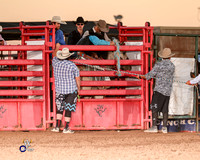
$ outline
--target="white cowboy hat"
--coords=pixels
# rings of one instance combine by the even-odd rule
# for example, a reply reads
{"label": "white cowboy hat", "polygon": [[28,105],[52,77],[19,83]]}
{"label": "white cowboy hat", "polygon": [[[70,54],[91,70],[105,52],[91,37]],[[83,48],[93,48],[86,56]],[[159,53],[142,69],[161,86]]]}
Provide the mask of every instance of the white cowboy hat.
{"label": "white cowboy hat", "polygon": [[63,48],[61,52],[59,49],[59,52],[58,50],[56,54],[57,58],[62,59],[66,59],[72,55],[74,54],[74,52],[70,53],[68,48]]}
{"label": "white cowboy hat", "polygon": [[1,33],[3,29],[1,25],[0,27],[0,31]]}
{"label": "white cowboy hat", "polygon": [[170,48],[164,48],[164,49],[158,52],[159,57],[163,58],[167,58],[171,57],[175,55],[175,53],[172,53]]}
{"label": "white cowboy hat", "polygon": [[51,22],[56,22],[60,24],[68,24],[64,21],[61,21],[61,17],[59,16],[53,16]]}

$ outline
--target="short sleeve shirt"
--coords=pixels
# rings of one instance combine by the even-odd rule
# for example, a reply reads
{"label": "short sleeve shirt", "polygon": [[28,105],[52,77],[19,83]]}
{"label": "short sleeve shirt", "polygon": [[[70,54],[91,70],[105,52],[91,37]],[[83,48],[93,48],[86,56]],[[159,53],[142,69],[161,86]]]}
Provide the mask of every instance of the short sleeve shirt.
{"label": "short sleeve shirt", "polygon": [[55,87],[56,93],[64,94],[68,94],[72,93],[77,90],[77,86],[76,82],[75,77],[79,77],[80,75],[79,70],[76,65],[72,62],[67,60],[60,60],[56,57],[54,57],[52,61],[53,69],[54,69]]}
{"label": "short sleeve shirt", "polygon": [[155,85],[154,91],[156,91],[166,96],[170,96],[172,88],[173,81],[173,77],[175,69],[175,67],[173,63],[168,59],[164,59],[160,62],[156,63],[152,70],[148,73],[145,76],[147,80],[151,79],[151,78],[155,77],[156,80]]}

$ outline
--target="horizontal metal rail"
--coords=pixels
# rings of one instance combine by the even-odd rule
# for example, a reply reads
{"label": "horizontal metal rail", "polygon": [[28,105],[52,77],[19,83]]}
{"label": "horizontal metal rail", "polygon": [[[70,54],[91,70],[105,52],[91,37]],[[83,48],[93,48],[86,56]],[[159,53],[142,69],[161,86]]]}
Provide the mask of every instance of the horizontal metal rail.
{"label": "horizontal metal rail", "polygon": [[0,65],[42,65],[44,62],[44,60],[0,60]]}
{"label": "horizontal metal rail", "polygon": [[184,37],[200,37],[200,35],[198,34],[183,34],[169,33],[154,33],[155,36],[171,36]]}
{"label": "horizontal metal rail", "polygon": [[3,45],[5,46],[0,46],[0,51],[41,51],[45,49],[45,46],[43,45],[28,45],[30,46],[24,45]]}
{"label": "horizontal metal rail", "polygon": [[15,99],[10,98],[8,99],[0,99],[0,102],[42,102],[45,100],[41,99],[23,99],[17,98],[19,99],[13,98]]}
{"label": "horizontal metal rail", "polygon": [[[113,101],[122,102],[139,102],[144,100],[141,98],[139,98],[135,99],[137,98],[133,99],[121,98],[122,97],[118,98],[109,98],[111,97],[108,98],[104,97],[104,99],[81,99],[81,102],[115,102]],[[79,103],[78,101],[77,103]]]}
{"label": "horizontal metal rail", "polygon": [[[93,65],[116,65],[117,61],[116,63],[116,60],[100,60],[96,59],[98,60],[91,60],[93,61],[89,60],[73,60],[73,62],[79,62],[74,64],[78,65],[86,64]],[[120,65],[140,65],[142,64],[142,60],[120,60]],[[81,63],[83,64],[78,64]]]}
{"label": "horizontal metal rail", "polygon": [[3,30],[17,30],[18,29],[19,31],[20,27],[4,27]]}
{"label": "horizontal metal rail", "polygon": [[0,86],[7,87],[18,87],[33,86],[43,86],[44,84],[44,82],[42,81],[0,81]]}
{"label": "horizontal metal rail", "polygon": [[[143,29],[152,30],[155,28],[153,27],[139,27],[141,26],[132,27],[120,26],[120,29],[125,30],[132,30],[130,29],[135,30],[139,30]],[[119,27],[115,26],[117,27],[111,26],[108,28],[113,29],[119,29]]]}
{"label": "horizontal metal rail", "polygon": [[21,27],[24,29],[37,29],[50,28],[54,28],[56,27],[52,25],[48,25],[34,26],[28,26],[26,25]]}
{"label": "horizontal metal rail", "polygon": [[41,71],[0,71],[0,77],[29,77],[36,76],[40,77],[43,76],[44,73]]}
{"label": "horizontal metal rail", "polygon": [[[61,45],[60,49],[67,48],[69,48],[70,51],[116,51],[117,47],[116,49],[116,46],[112,46],[100,45]],[[123,45],[125,46],[120,46],[120,51],[141,51],[143,50],[143,46],[131,46],[125,45],[127,46]]]}
{"label": "horizontal metal rail", "polygon": [[23,36],[44,36],[46,34],[44,33],[24,33]]}
{"label": "horizontal metal rail", "polygon": [[[104,76],[119,77],[115,74],[118,72],[114,71],[80,71],[80,76],[87,77],[87,76],[94,77],[100,77]],[[129,71],[129,73],[138,74],[142,74],[142,71]],[[121,76],[129,76],[131,75],[123,72],[122,73],[121,71]]]}
{"label": "horizontal metal rail", "polygon": [[137,33],[139,34],[135,33],[137,34],[119,34],[119,36],[126,37],[143,37],[143,36],[142,32],[141,34]]}
{"label": "horizontal metal rail", "polygon": [[81,81],[81,86],[124,86],[128,87],[132,86],[136,87],[134,86],[141,86],[142,84],[142,82],[140,81]]}
{"label": "horizontal metal rail", "polygon": [[0,96],[21,96],[36,95],[43,95],[44,93],[44,91],[42,90],[0,90]]}
{"label": "horizontal metal rail", "polygon": [[117,95],[127,95],[125,96],[130,95],[141,95],[142,93],[142,91],[140,90],[133,90],[117,89],[113,89],[109,90],[82,90],[80,91],[80,95],[114,95],[112,96]]}

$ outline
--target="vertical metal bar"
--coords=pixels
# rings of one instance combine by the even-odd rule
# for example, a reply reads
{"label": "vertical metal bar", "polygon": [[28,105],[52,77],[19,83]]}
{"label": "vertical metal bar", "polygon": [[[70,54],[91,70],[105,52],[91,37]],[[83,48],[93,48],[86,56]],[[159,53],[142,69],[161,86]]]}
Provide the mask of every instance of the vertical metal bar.
{"label": "vertical metal bar", "polygon": [[53,45],[52,49],[55,49],[55,27],[53,27],[52,32],[52,45]]}
{"label": "vertical metal bar", "polygon": [[[11,60],[11,51],[8,51],[8,60]],[[9,65],[8,70],[9,71],[11,71],[11,65]],[[10,82],[12,78],[10,77],[8,77],[8,79]],[[9,89],[12,89],[12,87],[9,87]],[[12,95],[12,97],[13,97],[13,96]]]}
{"label": "vertical metal bar", "polygon": [[[54,120],[54,127],[56,124],[56,107],[55,100],[56,96],[55,89],[55,84],[53,80],[52,84],[53,92],[53,112],[54,118],[53,116]],[[53,27],[52,32],[52,49],[56,48],[55,47],[55,27]],[[54,78],[53,69],[53,67],[51,73],[52,71],[52,80]],[[53,59],[53,54],[52,57]]]}
{"label": "vertical metal bar", "polygon": [[[198,36],[196,36],[195,39],[195,60],[198,60]],[[195,76],[197,76],[197,69],[195,65]]]}
{"label": "vertical metal bar", "polygon": [[158,44],[157,40],[157,36],[155,34],[154,37],[154,54],[156,61],[158,57],[157,56],[157,51],[158,53],[157,49],[158,51],[158,46],[157,42]]}
{"label": "vertical metal bar", "polygon": [[[197,93],[198,91],[195,87],[195,103],[194,110],[194,114],[196,117],[196,130],[198,133],[199,129],[199,125],[198,110],[198,98],[200,97],[196,96],[199,94]],[[197,68],[198,62],[197,64],[198,60],[198,38],[200,37],[196,36],[195,39],[195,63],[196,61],[195,65],[196,63],[195,68],[195,76],[197,76]]]}
{"label": "vertical metal bar", "polygon": [[43,127],[45,131],[47,126],[46,121],[46,108],[48,101],[47,96],[48,98],[47,86],[48,81],[47,83],[46,78],[48,75],[46,72],[46,67],[45,63],[46,65],[45,60],[46,60],[45,56],[46,58],[45,45],[44,48],[42,51],[42,57],[43,63],[42,67],[43,65],[42,69],[44,74],[43,75],[43,92],[44,90],[43,94],[44,92],[43,97],[43,107],[42,105],[43,111]]}
{"label": "vertical metal bar", "polygon": [[[149,99],[150,103],[153,95],[153,79],[151,79],[150,82],[150,101]],[[152,70],[152,69],[153,65],[152,67],[153,57],[153,53],[151,53],[150,56],[150,70]],[[153,116],[149,114],[152,113],[148,111],[149,115],[147,115],[151,117]],[[152,118],[150,122],[150,123],[152,127]]]}
{"label": "vertical metal bar", "polygon": [[[45,84],[46,92],[45,90],[46,97],[45,101],[46,101],[46,118],[49,122],[51,120],[51,116],[50,111],[51,113],[50,104],[50,76],[49,72],[50,74],[49,65],[49,53],[48,55],[45,51],[48,50],[49,47],[47,45],[48,42],[49,28],[45,27],[44,29],[45,33],[45,47],[44,56],[44,60],[43,58],[45,65],[44,63],[45,67],[44,68],[46,73],[45,78]],[[49,127],[49,124],[47,124],[47,127]]]}
{"label": "vertical metal bar", "polygon": [[146,43],[146,39],[145,35],[146,37],[145,30],[144,28],[142,29],[143,33],[143,48],[145,48]]}
{"label": "vertical metal bar", "polygon": [[122,42],[122,37],[120,36],[121,34],[121,30],[120,26],[121,28],[121,23],[118,22],[118,27],[119,37],[119,41]]}
{"label": "vertical metal bar", "polygon": [[[148,42],[149,40],[147,27],[145,27],[145,42],[146,40],[145,45],[146,47],[146,43],[150,43]],[[147,50],[148,50],[148,49],[147,48]]]}
{"label": "vertical metal bar", "polygon": [[81,120],[81,125],[82,129],[85,125],[83,123],[83,112],[84,114],[83,109],[83,102],[80,101],[79,103],[81,104],[81,111],[82,111],[81,115],[82,113],[81,117],[82,115]]}
{"label": "vertical metal bar", "polygon": [[[26,42],[27,37],[24,36],[24,33],[27,33],[27,30],[25,28],[25,24],[24,26],[22,21],[20,25],[21,25],[21,31],[22,43],[21,41],[22,45],[25,45],[25,40]],[[23,59],[24,60],[26,56],[25,55],[27,51],[22,51],[22,54],[21,59]],[[24,64],[21,68],[22,68],[22,71],[25,71],[26,68]],[[26,80],[25,77],[21,77],[21,80],[25,81]],[[22,90],[25,90],[25,87],[22,87]],[[21,97],[24,99],[27,97],[23,96]]]}
{"label": "vertical metal bar", "polygon": [[[145,87],[146,85],[145,93],[145,97],[146,99],[145,102],[146,100],[145,105],[145,119],[148,119],[148,113],[149,99],[149,86],[148,85],[149,83],[146,79],[145,84],[146,82]],[[145,54],[145,58],[146,56],[145,61],[146,69],[145,70],[145,74],[148,73],[148,54]]]}
{"label": "vertical metal bar", "polygon": [[[143,101],[145,100],[143,99],[143,101],[140,101],[140,106],[143,106],[140,108],[140,115],[141,115],[141,118],[140,119],[141,119],[141,129],[146,129],[144,128],[144,109],[143,109],[144,107],[143,107],[144,106],[144,102]],[[144,97],[143,97],[144,98]]]}
{"label": "vertical metal bar", "polygon": [[[21,51],[18,51],[18,55],[17,59],[21,59]],[[17,77],[17,80],[20,81],[22,79],[19,77]],[[19,72],[21,68],[18,64],[18,70]],[[22,87],[18,87],[18,90],[22,89],[20,88]],[[20,96],[17,97],[20,98]]]}
{"label": "vertical metal bar", "polygon": [[[142,89],[142,98],[143,96],[142,100],[143,100],[141,104],[141,128],[144,129],[144,119],[145,117],[144,112],[146,109],[145,110],[146,106],[146,100],[147,96],[146,98],[147,88],[147,81],[143,80],[141,81],[143,82]],[[142,74],[144,75],[146,72],[146,67],[147,69],[146,62],[146,56],[144,52],[142,51],[146,51],[146,46],[145,48],[146,42],[146,35],[145,28],[142,29],[143,33],[143,48],[141,52],[142,66]]]}

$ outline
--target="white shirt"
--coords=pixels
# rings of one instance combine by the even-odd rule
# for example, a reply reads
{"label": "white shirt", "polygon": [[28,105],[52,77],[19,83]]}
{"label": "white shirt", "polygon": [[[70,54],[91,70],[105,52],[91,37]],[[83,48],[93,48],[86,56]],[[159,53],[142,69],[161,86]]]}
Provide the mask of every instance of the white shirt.
{"label": "white shirt", "polygon": [[192,80],[190,80],[191,85],[192,84],[195,84],[200,82],[200,74]]}

